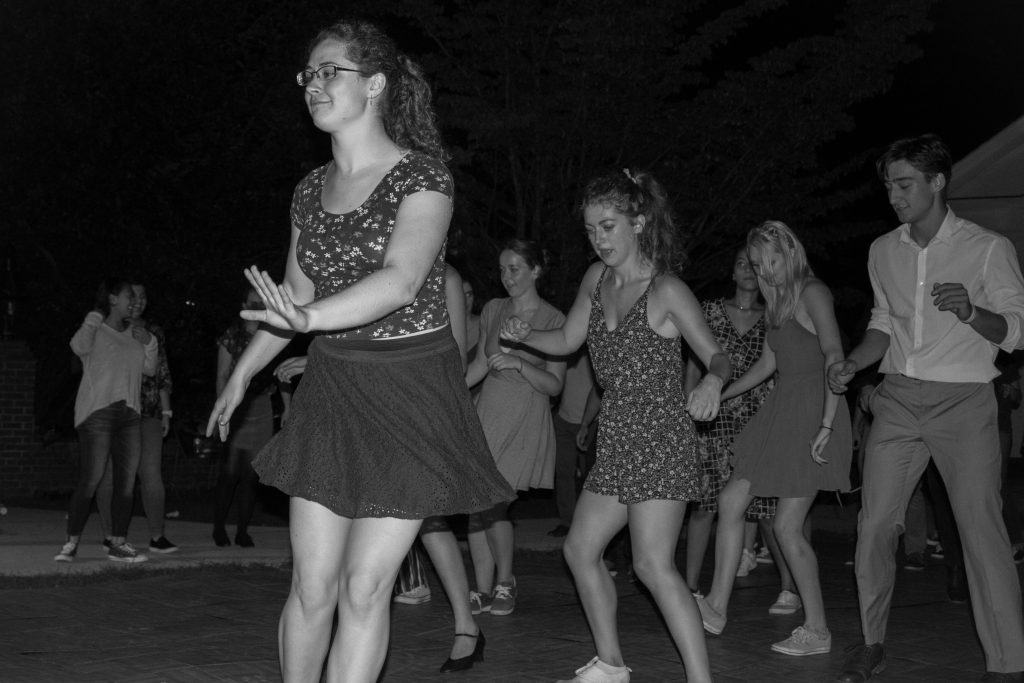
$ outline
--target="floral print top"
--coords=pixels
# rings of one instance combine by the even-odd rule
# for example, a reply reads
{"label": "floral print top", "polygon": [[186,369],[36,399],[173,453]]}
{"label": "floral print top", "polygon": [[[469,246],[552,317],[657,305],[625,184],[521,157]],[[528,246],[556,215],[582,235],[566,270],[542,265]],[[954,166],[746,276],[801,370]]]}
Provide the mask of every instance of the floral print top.
{"label": "floral print top", "polygon": [[[332,162],[313,170],[297,186],[293,196],[291,211],[292,224],[301,231],[296,248],[297,261],[302,271],[315,285],[315,298],[319,300],[343,290],[381,268],[400,204],[407,196],[424,191],[436,191],[453,198],[453,182],[447,169],[441,161],[420,152],[410,151],[387,173],[363,204],[346,214],[334,214],[324,210],[321,199],[326,176]],[[362,327],[333,331],[323,336],[339,339],[379,339],[403,336],[442,327],[449,322],[445,302],[444,269],[445,242],[436,256],[429,275],[412,303]]]}
{"label": "floral print top", "polygon": [[158,340],[158,360],[156,373],[152,376],[143,374],[140,389],[141,393],[140,402],[142,417],[161,418],[163,407],[160,400],[160,394],[161,390],[172,393],[172,384],[167,357],[165,337],[162,328],[154,323],[147,322],[144,327]]}

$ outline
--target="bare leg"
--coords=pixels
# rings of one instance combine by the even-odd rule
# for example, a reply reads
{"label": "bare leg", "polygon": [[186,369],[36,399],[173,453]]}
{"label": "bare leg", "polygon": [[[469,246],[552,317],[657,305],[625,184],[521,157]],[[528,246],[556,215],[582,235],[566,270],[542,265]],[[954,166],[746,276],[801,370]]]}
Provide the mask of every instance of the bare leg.
{"label": "bare leg", "polygon": [[754,548],[757,534],[757,522],[746,520],[744,522],[744,533],[743,548],[752,553],[756,552]]}
{"label": "bare leg", "polygon": [[292,497],[290,501],[290,533],[293,561],[293,573],[290,593],[282,613],[279,625],[279,652],[283,680],[287,683],[314,682],[319,681],[329,644],[334,614],[338,603],[338,586],[344,547],[352,520],[338,516],[320,505],[304,499]]}
{"label": "bare leg", "polygon": [[339,614],[339,625],[327,666],[327,680],[376,681],[388,642],[388,610],[392,588],[398,569],[414,538],[420,524],[417,520],[373,519],[352,520],[337,515],[317,503],[294,497],[290,501],[290,534],[293,552],[293,574],[291,590],[279,623],[279,642],[282,676],[285,683],[315,683],[319,681],[329,646],[335,609]]}
{"label": "bare leg", "polygon": [[469,515],[469,530],[467,536],[470,554],[472,560],[477,591],[489,595],[493,588],[495,565],[485,531],[488,521],[480,514]]}
{"label": "bare leg", "polygon": [[513,576],[514,530],[508,515],[508,503],[499,503],[488,513],[489,523],[485,530],[490,551],[494,561],[497,582],[512,582]]}
{"label": "bare leg", "polygon": [[378,680],[386,655],[389,637],[390,607],[393,588],[400,566],[418,533],[422,521],[391,518],[359,518],[351,521],[343,553],[341,578],[338,584],[338,624],[327,665],[326,680],[358,683],[373,683]]}
{"label": "bare leg", "polygon": [[666,500],[654,500],[629,506],[628,513],[633,552],[633,566],[637,577],[651,592],[668,627],[673,640],[683,659],[687,681],[694,683],[710,683],[712,679],[701,618],[695,602],[674,563],[675,548],[685,513],[685,502]]}
{"label": "bare leg", "polygon": [[818,572],[818,565],[815,553],[804,532],[805,521],[814,501],[814,496],[799,498],[780,498],[773,526],[779,545],[788,564],[803,604],[805,620],[804,625],[813,631],[822,632],[827,631],[827,626]]}
{"label": "bare leg", "polygon": [[773,528],[773,522],[774,518],[765,517],[758,520],[762,539],[771,554],[780,577],[780,590],[784,590],[796,593],[797,591],[793,578],[781,549],[776,538]]}
{"label": "bare leg", "polygon": [[706,600],[707,604],[721,615],[726,616],[743,545],[744,531],[744,516],[752,498],[749,492],[751,483],[745,479],[732,477],[719,496],[719,514],[716,538],[716,551],[713,583]]}
{"label": "bare leg", "polygon": [[617,595],[613,580],[602,558],[605,549],[613,537],[627,523],[627,509],[616,497],[600,495],[584,490],[578,499],[571,527],[563,547],[563,553],[571,571],[594,639],[598,657],[605,663],[614,666],[624,666],[616,625]]}
{"label": "bare leg", "polygon": [[[473,635],[479,633],[479,628],[471,613],[468,597],[469,587],[462,555],[454,535],[441,518],[431,518],[424,523],[431,528],[421,534],[422,542],[440,579],[453,612],[455,633]],[[476,644],[475,639],[456,637],[449,656],[454,659],[470,655]]]}
{"label": "bare leg", "polygon": [[685,569],[686,575],[686,583],[691,591],[697,591],[699,587],[699,579],[711,533],[714,513],[695,506],[695,508],[691,510],[687,528]]}

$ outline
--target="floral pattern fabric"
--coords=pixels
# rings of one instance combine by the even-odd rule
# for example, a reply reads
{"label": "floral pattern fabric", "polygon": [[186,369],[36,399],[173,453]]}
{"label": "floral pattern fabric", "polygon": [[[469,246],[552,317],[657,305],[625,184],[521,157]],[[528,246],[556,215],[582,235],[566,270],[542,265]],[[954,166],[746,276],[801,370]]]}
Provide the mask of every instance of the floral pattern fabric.
{"label": "floral pattern fabric", "polygon": [[171,393],[173,387],[167,358],[165,337],[162,328],[156,324],[147,322],[144,328],[158,340],[158,360],[156,373],[152,376],[143,374],[140,389],[141,393],[140,404],[142,417],[162,418],[162,412],[163,408],[160,399],[160,392],[163,390]]}
{"label": "floral pattern fabric", "polygon": [[[453,181],[442,162],[420,152],[409,152],[387,173],[370,195],[359,207],[345,214],[334,214],[324,210],[321,199],[326,176],[333,162],[315,169],[298,184],[293,196],[291,211],[292,224],[301,232],[296,249],[296,257],[301,270],[315,284],[315,299],[321,299],[341,291],[381,269],[386,248],[396,221],[399,206],[406,197],[425,190],[439,192],[451,198],[453,194]],[[327,337],[345,339],[388,338],[412,334],[442,327],[448,322],[444,285],[444,257],[446,244],[442,244],[427,279],[412,303],[364,326],[330,332]]]}
{"label": "floral pattern fabric", "polygon": [[[722,402],[717,416],[713,421],[697,423],[696,430],[701,443],[704,494],[700,502],[701,508],[713,512],[717,511],[718,496],[731,475],[731,446],[734,439],[758,410],[774,386],[774,377],[747,392]],[[746,373],[762,354],[766,332],[765,321],[763,315],[746,333],[740,334],[729,317],[724,297],[702,302],[702,310],[706,321],[714,337],[731,361],[731,382]],[[775,512],[775,500],[771,498],[755,498],[746,512],[748,518],[773,517]]]}
{"label": "floral pattern fabric", "polygon": [[597,460],[583,487],[593,493],[616,496],[624,505],[653,500],[697,500],[700,496],[700,457],[692,420],[686,411],[686,398],[683,386],[682,350],[680,340],[662,337],[651,329],[647,318],[648,287],[613,331],[608,331],[600,295],[601,284],[607,272],[605,268],[592,296],[588,335],[588,345],[597,382],[604,389],[597,440]]}

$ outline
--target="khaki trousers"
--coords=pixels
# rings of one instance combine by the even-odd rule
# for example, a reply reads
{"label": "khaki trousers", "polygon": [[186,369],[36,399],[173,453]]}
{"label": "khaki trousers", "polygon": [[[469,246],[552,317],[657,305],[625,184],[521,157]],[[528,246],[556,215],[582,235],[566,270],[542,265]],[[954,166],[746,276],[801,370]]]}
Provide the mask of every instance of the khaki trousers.
{"label": "khaki trousers", "polygon": [[1021,590],[1001,512],[1000,481],[1000,456],[994,393],[989,383],[949,383],[918,380],[899,375],[887,375],[869,400],[874,419],[867,443],[855,566],[865,644],[884,642],[896,571],[895,554],[909,499],[929,460],[933,459],[946,485],[962,543],[973,613],[989,671],[1010,672],[1024,671],[1024,619],[1022,615]]}

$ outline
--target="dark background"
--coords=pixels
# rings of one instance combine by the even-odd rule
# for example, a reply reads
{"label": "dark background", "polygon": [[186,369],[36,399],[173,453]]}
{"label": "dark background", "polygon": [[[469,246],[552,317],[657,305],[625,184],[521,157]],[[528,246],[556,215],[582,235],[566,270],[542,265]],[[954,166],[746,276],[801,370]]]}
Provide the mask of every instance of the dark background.
{"label": "dark background", "polygon": [[[381,21],[430,76],[458,190],[449,257],[477,286],[480,301],[502,293],[494,275],[499,245],[514,235],[540,240],[555,258],[541,293],[558,306],[568,307],[589,254],[576,207],[580,185],[597,172],[627,166],[653,170],[669,191],[688,237],[691,262],[683,276],[700,297],[720,294],[726,285],[731,255],[749,228],[770,217],[786,221],[802,236],[817,272],[834,289],[841,325],[854,340],[870,297],[864,272],[867,244],[896,223],[874,176],[873,162],[884,145],[896,137],[932,131],[944,136],[958,160],[1024,113],[1024,88],[1017,72],[1023,62],[1024,3],[1008,0],[951,1],[917,0],[545,1],[346,2],[344,11]],[[305,62],[306,43],[320,27],[337,18],[338,3],[322,1],[6,0],[0,7],[0,195],[5,297],[15,303],[14,330],[50,369],[40,393],[52,394],[69,365],[67,341],[91,304],[98,281],[111,274],[137,274],[149,286],[150,316],[166,327],[179,411],[186,396],[198,412],[211,402],[216,337],[233,319],[246,289],[240,269],[253,262],[279,275],[288,241],[288,203],[297,180],[329,157],[329,140],[310,125],[293,75]]]}

